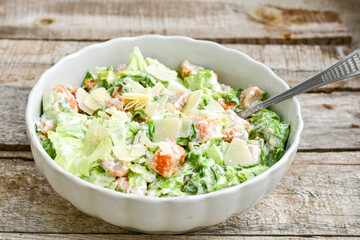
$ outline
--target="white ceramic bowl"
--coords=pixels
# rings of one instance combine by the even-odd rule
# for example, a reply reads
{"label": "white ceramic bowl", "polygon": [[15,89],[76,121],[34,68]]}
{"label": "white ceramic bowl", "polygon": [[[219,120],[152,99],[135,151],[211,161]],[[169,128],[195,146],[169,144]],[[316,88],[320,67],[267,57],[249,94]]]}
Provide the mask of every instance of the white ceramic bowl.
{"label": "white ceramic bowl", "polygon": [[216,224],[228,218],[234,214],[245,211],[273,190],[290,166],[295,156],[303,126],[299,101],[294,98],[276,105],[272,108],[282,119],[291,123],[291,130],[286,152],[282,159],[264,173],[242,184],[219,191],[197,196],[161,198],[139,196],[117,192],[96,186],[72,175],[64,170],[51,159],[42,147],[36,136],[34,121],[39,120],[42,94],[58,84],[79,86],[87,70],[99,66],[115,65],[129,62],[129,55],[135,45],[140,48],[144,56],[156,58],[171,68],[178,69],[182,60],[187,59],[194,63],[211,68],[218,74],[220,82],[230,85],[235,88],[255,85],[267,91],[270,97],[289,88],[287,84],[273,73],[269,68],[238,51],[229,49],[213,42],[196,40],[185,37],[172,36],[144,35],[146,36],[118,38],[102,43],[91,45],[75,53],[65,57],[43,74],[29,95],[26,113],[26,126],[33,156],[37,166],[55,191],[79,209],[89,215],[98,217],[110,223],[124,228],[151,233],[178,233]]}

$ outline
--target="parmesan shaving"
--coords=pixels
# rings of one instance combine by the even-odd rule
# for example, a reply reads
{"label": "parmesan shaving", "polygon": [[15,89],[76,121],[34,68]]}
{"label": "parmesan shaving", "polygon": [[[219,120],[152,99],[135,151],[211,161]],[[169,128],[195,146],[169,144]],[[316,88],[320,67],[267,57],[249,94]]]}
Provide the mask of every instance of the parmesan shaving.
{"label": "parmesan shaving", "polygon": [[112,149],[113,152],[116,158],[123,161],[132,161],[137,159],[136,157],[132,157],[131,154],[131,150],[126,147],[122,146],[114,146]]}
{"label": "parmesan shaving", "polygon": [[107,92],[105,88],[98,88],[91,91],[90,95],[92,99],[103,107],[105,106],[105,101],[107,98],[111,98],[111,97],[108,92]]}
{"label": "parmesan shaving", "polygon": [[80,88],[79,88],[76,93],[76,100],[80,109],[90,115],[92,115],[94,111],[83,104],[84,101],[87,96],[89,96],[89,95],[84,89]]}
{"label": "parmesan shaving", "polygon": [[187,115],[189,115],[192,111],[196,110],[197,107],[201,100],[202,94],[203,96],[203,92],[202,90],[198,90],[194,92],[189,96],[188,100],[183,109],[183,113]]}
{"label": "parmesan shaving", "polygon": [[181,122],[179,118],[167,118],[165,119],[160,119],[154,120],[155,130],[154,138],[154,142],[157,142],[164,141],[166,138],[171,137],[174,139],[176,139],[179,137],[180,133],[181,126]]}
{"label": "parmesan shaving", "polygon": [[157,145],[150,140],[146,135],[144,132],[140,137],[140,139],[139,139],[141,143],[150,148],[155,148]]}

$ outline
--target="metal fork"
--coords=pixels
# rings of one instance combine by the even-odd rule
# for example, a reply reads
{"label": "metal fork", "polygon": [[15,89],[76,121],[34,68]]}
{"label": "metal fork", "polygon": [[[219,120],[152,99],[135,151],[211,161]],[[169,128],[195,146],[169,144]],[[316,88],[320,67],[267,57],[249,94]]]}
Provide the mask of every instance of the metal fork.
{"label": "metal fork", "polygon": [[307,80],[297,85],[286,91],[268,99],[247,109],[237,113],[241,118],[247,118],[252,114],[267,107],[268,107],[297,95],[328,84],[354,76],[360,74],[360,48],[359,48],[336,63],[330,67]]}

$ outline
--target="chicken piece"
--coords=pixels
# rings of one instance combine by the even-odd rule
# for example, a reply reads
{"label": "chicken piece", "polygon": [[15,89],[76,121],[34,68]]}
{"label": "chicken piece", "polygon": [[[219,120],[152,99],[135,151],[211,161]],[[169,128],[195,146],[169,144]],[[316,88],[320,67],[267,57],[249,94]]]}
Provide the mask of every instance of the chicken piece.
{"label": "chicken piece", "polygon": [[164,149],[161,147],[156,151],[153,157],[150,161],[149,164],[151,168],[164,177],[167,178],[171,177],[171,175],[177,172],[180,165],[184,162],[186,153],[184,149],[175,142],[175,140],[170,137],[168,138],[167,138],[165,142],[168,149]]}
{"label": "chicken piece", "polygon": [[197,133],[197,137],[193,140],[196,142],[201,143],[205,142],[211,138],[214,130],[212,129],[214,128],[212,123],[208,117],[192,117],[191,119],[195,126],[196,131]]}
{"label": "chicken piece", "polygon": [[240,103],[242,107],[247,108],[248,108],[255,103],[262,97],[262,93],[264,93],[258,87],[254,86],[255,87],[250,87],[244,90],[241,95],[240,98]]}
{"label": "chicken piece", "polygon": [[124,110],[124,108],[125,104],[123,99],[119,99],[121,98],[118,96],[114,97],[116,98],[107,98],[105,101],[105,107],[107,108],[114,107],[118,110]]}
{"label": "chicken piece", "polygon": [[220,84],[220,88],[222,92],[226,93],[230,93],[232,88],[229,86],[224,84]]}
{"label": "chicken piece", "polygon": [[56,127],[56,123],[54,121],[48,120],[45,119],[42,123],[42,124],[38,126],[41,131],[41,133],[47,136],[48,132],[51,131],[55,131]]}
{"label": "chicken piece", "polygon": [[88,91],[89,91],[97,85],[98,81],[97,77],[96,79],[89,79],[85,81],[85,86]]}
{"label": "chicken piece", "polygon": [[61,93],[64,97],[66,101],[70,106],[72,108],[77,112],[79,111],[78,105],[76,100],[75,99],[75,98],[68,89],[64,87],[65,86],[58,84],[55,88],[57,91],[57,93]]}
{"label": "chicken piece", "polygon": [[117,96],[120,96],[122,92],[122,87],[115,87],[113,92],[112,93],[111,97],[114,98]]}
{"label": "chicken piece", "polygon": [[227,117],[228,121],[228,125],[227,126],[222,132],[223,136],[224,134],[223,140],[228,142],[230,143],[233,139],[234,138],[239,138],[243,140],[247,141],[249,135],[247,131],[250,125],[250,123],[246,120],[241,118],[233,111],[229,109],[227,109],[225,113]]}
{"label": "chicken piece", "polygon": [[118,177],[122,177],[126,175],[129,171],[129,167],[127,162],[123,161],[117,161],[114,159],[110,158],[106,158],[101,161],[103,167],[112,175]]}
{"label": "chicken piece", "polygon": [[114,71],[115,74],[119,73],[126,70],[128,66],[128,64],[121,64],[117,66]]}
{"label": "chicken piece", "polygon": [[189,96],[187,92],[183,91],[182,92],[178,92],[169,99],[169,102],[173,105],[176,110],[181,111],[182,111],[187,101]]}
{"label": "chicken piece", "polygon": [[246,130],[249,128],[250,124],[248,121],[240,117],[233,111],[229,109],[228,108],[225,112],[226,115],[228,120],[228,127],[234,127],[244,126]]}
{"label": "chicken piece", "polygon": [[204,69],[204,67],[196,65],[193,64],[186,60],[184,60],[181,65],[181,74],[184,78],[187,77],[194,75],[196,75],[198,70]]}
{"label": "chicken piece", "polygon": [[237,105],[236,102],[229,102],[229,103],[225,101],[227,100],[220,98],[219,97],[218,102],[224,109],[224,110],[228,110],[229,109],[233,111],[235,110]]}
{"label": "chicken piece", "polygon": [[223,140],[227,142],[231,143],[231,142],[234,138],[238,138],[246,141],[247,140],[249,135],[247,131],[242,127],[226,127],[222,132],[223,136],[224,134]]}
{"label": "chicken piece", "polygon": [[260,157],[261,153],[261,150],[259,146],[258,145],[258,141],[250,140],[248,143],[248,148],[253,158],[256,162],[259,162]]}
{"label": "chicken piece", "polygon": [[135,186],[129,186],[127,177],[121,177],[115,180],[116,184],[117,182],[116,189],[122,190],[125,193],[138,195],[143,196],[146,194],[147,190],[147,185]]}

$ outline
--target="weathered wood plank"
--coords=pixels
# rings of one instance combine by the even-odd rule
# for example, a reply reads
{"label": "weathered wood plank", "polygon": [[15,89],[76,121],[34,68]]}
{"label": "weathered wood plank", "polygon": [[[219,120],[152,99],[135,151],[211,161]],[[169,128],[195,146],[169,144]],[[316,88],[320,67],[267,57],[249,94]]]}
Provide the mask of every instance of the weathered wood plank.
{"label": "weathered wood plank", "polygon": [[[360,150],[360,95],[356,92],[345,92],[334,92],[329,94],[321,93],[316,94],[311,93],[300,95],[299,99],[302,105],[303,117],[305,124],[299,149],[302,151],[317,150]],[[0,95],[3,99],[0,103],[0,112],[4,114],[0,120],[0,150],[29,150],[29,144],[26,136],[25,123],[25,117],[26,99],[30,89],[28,88],[9,86],[0,86]]]}
{"label": "weathered wood plank", "polygon": [[133,1],[127,0],[118,1],[114,0],[104,2],[91,0],[83,1],[75,0],[57,1],[35,0],[25,2],[20,0],[8,1],[2,0],[1,4],[0,19],[0,38],[27,39],[45,39],[102,40],[122,36],[132,36],[146,34],[183,35],[201,39],[209,39],[225,43],[271,43],[336,44],[347,44],[351,42],[351,35],[343,24],[337,13],[328,11],[321,11],[294,9],[286,9],[268,6],[250,7],[228,2],[194,1],[190,0],[184,1],[155,1],[137,0]]}
{"label": "weathered wood plank", "polygon": [[[346,47],[338,46],[312,46],[304,45],[300,46],[292,45],[258,45],[236,44],[227,44],[225,46],[239,50],[245,53],[268,66],[291,86],[295,85],[314,75],[337,61],[342,57],[346,55],[349,51]],[[0,40],[0,85],[33,86],[36,82],[41,74],[55,63],[61,58],[84,47],[94,42],[89,42],[37,41]],[[322,91],[331,91],[336,89],[347,90],[360,90],[360,77],[351,79],[322,87]]]}
{"label": "weathered wood plank", "polygon": [[[237,240],[241,237],[241,239],[246,240],[258,240],[260,236],[200,236],[193,235],[189,236],[189,234],[185,235],[151,235],[137,234],[139,235],[131,234],[71,234],[45,234],[37,233],[33,234],[29,233],[0,233],[0,238],[5,240],[10,239],[14,240],[31,239],[37,240],[48,239],[59,239],[57,240],[65,239],[88,240],[97,239],[108,240],[112,240],[116,239],[123,240],[134,240],[153,239],[160,240],[177,239],[184,240],[182,239],[204,240],[208,239],[210,240],[214,240],[218,239],[223,240]],[[261,240],[294,240],[307,239],[314,240],[327,239],[331,238],[333,240],[358,239],[356,236],[352,237],[325,236],[314,236],[303,238],[305,237],[288,236],[290,237],[270,236],[261,236]]]}
{"label": "weathered wood plank", "polygon": [[14,158],[26,160],[33,160],[33,157],[31,152],[29,151],[0,151],[0,159],[12,159]]}
{"label": "weathered wood plank", "polygon": [[[344,165],[340,167],[336,165],[324,165],[300,164],[306,162],[310,153],[297,155],[295,163],[272,193],[244,214],[235,216],[222,223],[194,233],[202,235],[272,235],[293,236],[301,235],[305,236],[314,235],[335,235],[352,236],[360,233],[360,209],[358,204],[360,200],[360,180],[358,174],[360,170],[359,156],[357,152],[352,161],[358,161],[358,165]],[[125,230],[106,223],[96,218],[90,217],[77,210],[69,203],[56,194],[36,169],[32,161],[1,159],[0,164],[0,189],[2,193],[0,197],[1,202],[0,207],[1,218],[0,227],[0,232],[82,233],[130,233]],[[342,159],[348,155],[341,153],[333,153],[333,159]],[[327,156],[322,153],[317,153],[320,159]]]}
{"label": "weathered wood plank", "polygon": [[0,94],[1,98],[0,105],[0,112],[2,113],[2,117],[0,119],[0,149],[13,150],[29,150],[30,148],[28,140],[26,135],[25,120],[25,116],[27,100],[28,95],[30,90],[29,88],[7,87],[0,87]]}
{"label": "weathered wood plank", "polygon": [[322,93],[318,94],[304,94],[297,96],[302,106],[302,111],[304,122],[304,130],[301,138],[300,149],[308,151],[311,150],[327,150],[325,149],[333,150],[337,149],[350,150],[359,150],[360,146],[360,96],[359,92],[336,92],[329,94]]}

